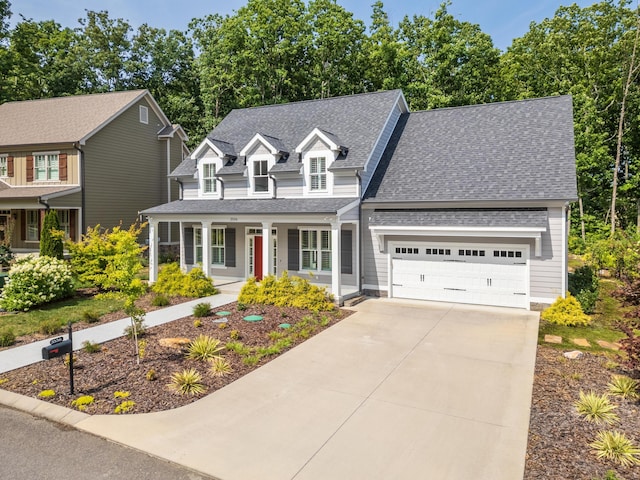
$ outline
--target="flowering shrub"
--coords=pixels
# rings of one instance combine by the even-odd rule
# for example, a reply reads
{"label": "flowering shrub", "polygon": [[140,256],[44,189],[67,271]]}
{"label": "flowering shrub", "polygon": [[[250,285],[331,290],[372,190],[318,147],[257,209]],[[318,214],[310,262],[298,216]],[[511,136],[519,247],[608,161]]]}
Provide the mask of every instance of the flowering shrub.
{"label": "flowering shrub", "polygon": [[65,262],[51,257],[35,257],[30,255],[14,262],[0,297],[0,307],[8,311],[26,311],[36,306],[69,296],[73,291],[73,282],[70,268]]}

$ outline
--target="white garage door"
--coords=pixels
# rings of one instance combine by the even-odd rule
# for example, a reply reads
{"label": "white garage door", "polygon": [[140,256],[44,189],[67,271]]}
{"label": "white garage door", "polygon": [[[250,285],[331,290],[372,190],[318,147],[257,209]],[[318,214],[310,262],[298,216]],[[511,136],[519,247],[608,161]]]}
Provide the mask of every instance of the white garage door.
{"label": "white garage door", "polygon": [[524,308],[529,308],[527,259],[528,257],[528,246],[482,245],[439,243],[391,243],[391,293],[392,297]]}

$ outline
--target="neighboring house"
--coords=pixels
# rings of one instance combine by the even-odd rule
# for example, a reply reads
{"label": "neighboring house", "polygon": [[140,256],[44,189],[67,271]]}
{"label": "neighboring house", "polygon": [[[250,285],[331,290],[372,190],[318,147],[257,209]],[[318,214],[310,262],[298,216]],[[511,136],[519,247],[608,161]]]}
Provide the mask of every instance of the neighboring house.
{"label": "neighboring house", "polygon": [[289,272],[329,286],[337,301],[362,293],[409,298],[529,308],[532,303],[548,304],[567,290],[567,204],[576,198],[572,103],[567,96],[410,113],[401,90],[372,93],[232,111],[170,176],[182,185],[182,199],[142,211],[150,221],[150,282],[157,280],[157,247],[154,243],[155,231],[168,222],[180,222],[181,266],[186,270],[198,265],[218,281]]}
{"label": "neighboring house", "polygon": [[[107,229],[121,224],[126,228],[139,219],[139,209],[178,198],[178,187],[166,177],[189,153],[185,146],[186,135],[179,125],[172,125],[147,89],[7,103],[0,105],[0,238],[12,232],[11,247],[17,250],[38,250],[42,219],[46,210],[56,209],[62,228],[70,239],[77,241],[87,227],[99,225]],[[171,238],[171,229],[166,224],[160,233],[162,243],[176,242],[177,238]]]}

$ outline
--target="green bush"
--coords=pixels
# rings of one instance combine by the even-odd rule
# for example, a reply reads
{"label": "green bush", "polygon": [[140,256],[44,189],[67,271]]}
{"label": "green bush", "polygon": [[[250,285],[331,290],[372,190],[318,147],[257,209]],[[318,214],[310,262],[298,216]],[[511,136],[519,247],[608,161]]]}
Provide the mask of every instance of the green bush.
{"label": "green bush", "polygon": [[171,375],[171,382],[167,386],[172,390],[181,395],[189,394],[194,395],[203,393],[206,389],[202,382],[202,376],[198,371],[192,368],[193,369],[186,369],[181,372],[176,372]]}
{"label": "green bush", "polygon": [[212,359],[218,356],[221,351],[225,349],[225,345],[221,345],[221,341],[212,337],[204,335],[200,335],[188,345],[187,358],[205,361]]}
{"label": "green bush", "polygon": [[568,290],[572,295],[576,297],[582,308],[584,313],[588,314],[593,313],[598,296],[599,280],[593,268],[589,265],[585,265],[575,270],[575,272],[569,274]]}
{"label": "green bush", "polygon": [[616,230],[615,234],[608,238],[594,241],[589,244],[587,250],[586,259],[588,263],[598,270],[604,269],[609,270],[612,275],[617,278],[628,279],[634,279],[640,277],[640,235],[636,232],[628,232]]}
{"label": "green bush", "polygon": [[63,260],[64,236],[64,231],[61,230],[59,221],[58,214],[55,210],[50,210],[45,214],[43,222],[40,239],[40,256],[47,256]]}
{"label": "green bush", "polygon": [[568,293],[565,299],[560,297],[548,308],[542,312],[541,317],[544,320],[554,324],[570,326],[583,325],[589,325],[591,322],[591,318],[583,312],[580,304],[577,299]]}
{"label": "green bush", "polygon": [[84,322],[92,324],[92,323],[96,323],[100,320],[100,316],[96,313],[90,310],[86,310],[82,312],[82,319]]}
{"label": "green bush", "polygon": [[9,267],[11,263],[14,259],[14,255],[12,251],[9,246],[0,244],[0,267],[5,268]]}
{"label": "green bush", "polygon": [[197,268],[192,269],[188,274],[184,274],[177,263],[171,263],[164,266],[160,271],[157,280],[152,287],[153,291],[160,294],[171,295],[178,295],[187,297],[198,298],[218,293],[213,284],[212,279],[206,277],[201,269]]}
{"label": "green bush", "polygon": [[0,331],[0,347],[6,347],[10,346],[14,344],[16,339],[13,329],[7,327]]}
{"label": "green bush", "polygon": [[599,431],[595,440],[590,445],[595,451],[598,458],[613,461],[623,466],[628,467],[640,464],[640,449],[633,444],[626,436],[623,432],[615,430],[613,431]]}
{"label": "green bush", "polygon": [[7,311],[26,311],[37,306],[70,296],[73,291],[73,280],[70,269],[67,264],[60,260],[50,257],[35,257],[31,255],[15,261],[10,271],[0,298],[0,307]]}
{"label": "green bush", "polygon": [[267,304],[283,307],[287,306],[310,310],[316,312],[333,310],[335,306],[331,296],[327,294],[326,289],[312,284],[307,280],[295,276],[289,277],[286,270],[278,280],[272,275],[264,277],[259,286],[254,278],[249,279],[242,288],[238,300],[238,304]]}
{"label": "green bush", "polygon": [[61,331],[63,326],[60,320],[54,319],[48,319],[50,320],[45,320],[40,323],[38,328],[39,332],[45,335],[53,335]]}
{"label": "green bush", "polygon": [[160,307],[166,306],[170,304],[170,300],[166,295],[162,294],[157,294],[153,297],[152,302],[151,302],[153,306]]}
{"label": "green bush", "polygon": [[577,412],[585,418],[585,420],[600,424],[612,424],[619,421],[619,416],[613,411],[618,407],[610,403],[608,395],[598,395],[594,392],[585,393],[581,390],[579,393],[579,400],[574,403]]}
{"label": "green bush", "polygon": [[209,315],[211,311],[211,304],[206,302],[202,302],[204,303],[199,303],[193,307],[193,316],[197,318],[200,318],[205,317]]}

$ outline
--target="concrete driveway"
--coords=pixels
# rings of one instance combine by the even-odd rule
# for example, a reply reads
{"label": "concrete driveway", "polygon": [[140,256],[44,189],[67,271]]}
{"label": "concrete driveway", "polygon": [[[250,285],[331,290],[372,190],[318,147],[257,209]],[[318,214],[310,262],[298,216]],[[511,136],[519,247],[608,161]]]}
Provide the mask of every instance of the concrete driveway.
{"label": "concrete driveway", "polygon": [[511,480],[523,477],[539,314],[516,310],[435,303],[372,299],[355,307],[356,313],[251,374],[193,404],[171,411],[144,415],[78,417],[76,427],[225,480],[419,479]]}

